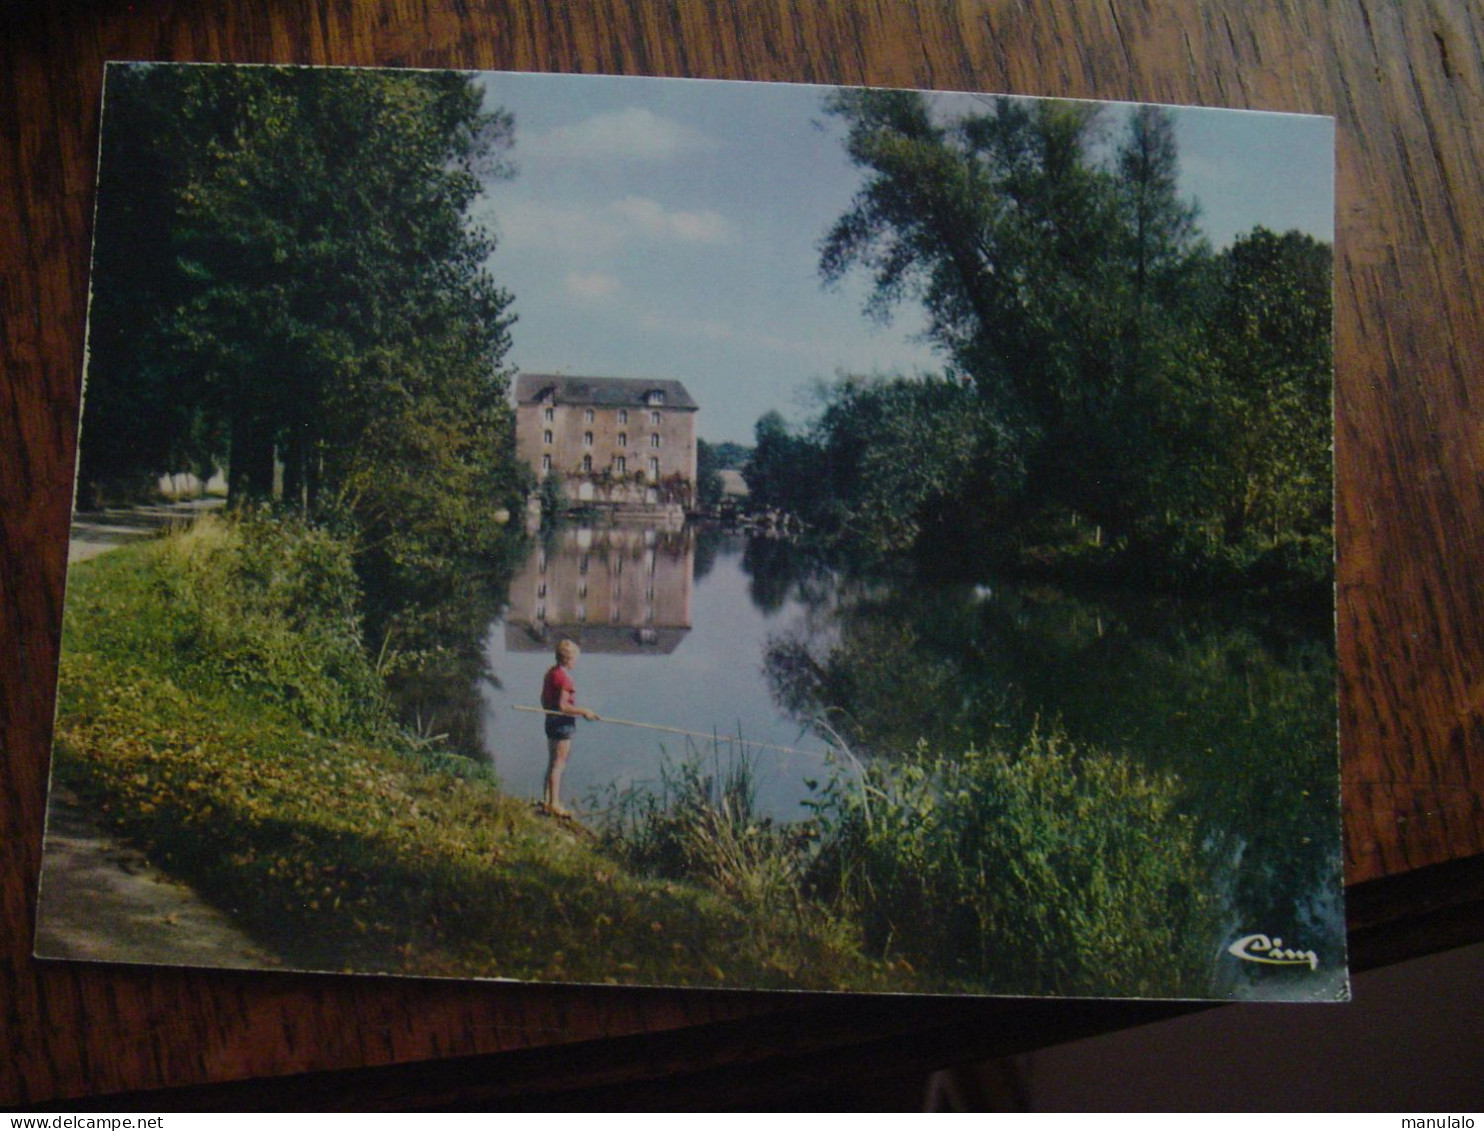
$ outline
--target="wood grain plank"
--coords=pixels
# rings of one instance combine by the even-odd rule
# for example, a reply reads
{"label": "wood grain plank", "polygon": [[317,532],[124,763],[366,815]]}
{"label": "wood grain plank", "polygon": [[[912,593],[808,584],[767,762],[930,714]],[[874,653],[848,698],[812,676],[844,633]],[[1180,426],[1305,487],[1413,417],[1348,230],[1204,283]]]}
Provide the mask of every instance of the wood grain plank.
{"label": "wood grain plank", "polygon": [[[1080,97],[1130,98],[1335,114],[1339,123],[1336,287],[1338,618],[1347,869],[1352,882],[1396,875],[1484,852],[1479,758],[1484,687],[1479,586],[1484,524],[1480,495],[1481,218],[1484,159],[1484,11],[1466,0],[1243,3],[1178,0],[951,3],[634,0],[468,0],[287,0],[271,3],[136,0],[0,8],[0,179],[3,346],[0,391],[0,791],[0,915],[0,1046],[12,1051],[0,1073],[0,1101],[17,1102],[530,1049],[528,1071],[565,1079],[539,1050],[645,1032],[650,1043],[612,1054],[610,1081],[642,1078],[644,1061],[703,1027],[750,1021],[754,1040],[809,1025],[817,1049],[848,1046],[862,1018],[849,1007],[759,995],[501,986],[78,966],[30,959],[73,464],[102,61],[113,58],[442,66],[930,86]],[[902,1005],[928,1043],[981,1024],[1012,1035],[1026,1016],[1000,1004]],[[1093,1009],[1099,1025],[1128,1024],[1128,1011]]]}

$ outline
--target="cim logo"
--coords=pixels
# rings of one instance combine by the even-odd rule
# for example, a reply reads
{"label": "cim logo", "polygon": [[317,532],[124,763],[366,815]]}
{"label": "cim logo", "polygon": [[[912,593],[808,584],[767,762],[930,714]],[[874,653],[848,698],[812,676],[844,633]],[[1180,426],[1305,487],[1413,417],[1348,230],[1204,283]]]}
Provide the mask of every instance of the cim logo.
{"label": "cim logo", "polygon": [[1241,960],[1256,963],[1281,966],[1308,965],[1311,970],[1317,970],[1319,962],[1316,952],[1309,950],[1296,950],[1283,947],[1282,939],[1275,938],[1271,939],[1264,934],[1252,934],[1237,940],[1228,947],[1228,953]]}

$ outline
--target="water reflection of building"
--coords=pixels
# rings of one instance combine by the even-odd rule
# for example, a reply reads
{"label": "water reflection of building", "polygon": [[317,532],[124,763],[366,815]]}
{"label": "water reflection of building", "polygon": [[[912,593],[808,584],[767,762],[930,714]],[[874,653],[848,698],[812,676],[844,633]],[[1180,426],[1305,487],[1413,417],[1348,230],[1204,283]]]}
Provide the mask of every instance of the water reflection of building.
{"label": "water reflection of building", "polygon": [[672,531],[621,524],[594,529],[587,527],[563,529],[534,548],[512,582],[506,622],[506,648],[512,651],[544,651],[562,636],[569,636],[591,653],[670,654],[690,630],[695,535],[689,530]]}

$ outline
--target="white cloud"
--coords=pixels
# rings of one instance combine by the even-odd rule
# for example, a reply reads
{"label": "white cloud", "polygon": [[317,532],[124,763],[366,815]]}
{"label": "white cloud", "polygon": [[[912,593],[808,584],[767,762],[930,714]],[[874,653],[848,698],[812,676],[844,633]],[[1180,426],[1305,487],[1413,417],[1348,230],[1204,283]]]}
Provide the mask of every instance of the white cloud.
{"label": "white cloud", "polygon": [[618,280],[609,274],[594,272],[574,272],[567,274],[564,280],[564,287],[568,294],[580,299],[599,300],[609,298],[618,292],[620,286]]}
{"label": "white cloud", "polygon": [[631,196],[617,202],[611,206],[613,212],[647,234],[672,238],[687,242],[718,243],[726,242],[731,236],[730,226],[723,216],[713,211],[696,212],[680,211],[668,212],[659,204],[651,199]]}
{"label": "white cloud", "polygon": [[729,242],[734,229],[718,212],[669,211],[650,198],[628,197],[615,202],[590,208],[531,200],[510,202],[500,209],[501,244],[505,247],[528,246],[586,257],[611,253],[624,244],[640,239],[713,244]]}
{"label": "white cloud", "polygon": [[605,253],[613,250],[622,238],[622,228],[603,216],[602,211],[559,205],[537,200],[507,202],[499,210],[502,244],[508,248],[523,246],[574,253]]}
{"label": "white cloud", "polygon": [[536,159],[585,160],[662,160],[685,153],[718,148],[716,144],[699,131],[641,108],[628,108],[599,114],[574,125],[557,128],[544,134],[529,136],[521,141],[521,151]]}

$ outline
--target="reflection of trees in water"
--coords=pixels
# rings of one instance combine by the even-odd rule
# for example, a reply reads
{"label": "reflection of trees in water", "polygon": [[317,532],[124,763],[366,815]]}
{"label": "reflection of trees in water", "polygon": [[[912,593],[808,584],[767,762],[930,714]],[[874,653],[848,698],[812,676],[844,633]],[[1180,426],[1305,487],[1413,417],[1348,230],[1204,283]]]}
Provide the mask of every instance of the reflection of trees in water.
{"label": "reflection of trees in water", "polygon": [[764,613],[774,613],[781,609],[796,586],[818,567],[816,559],[795,543],[784,539],[756,537],[749,539],[744,550],[742,567],[749,580],[748,592],[754,606]]}
{"label": "reflection of trees in water", "polygon": [[796,624],[769,637],[763,668],[776,704],[803,725],[821,715],[854,746],[879,757],[902,754],[924,740],[936,751],[963,750],[1000,734],[1018,713],[1014,680],[1013,634],[993,646],[973,632],[966,634],[964,609],[973,607],[973,590],[960,586],[921,585],[862,577],[796,565],[788,589],[804,608]]}
{"label": "reflection of trees in water", "polygon": [[705,523],[693,528],[694,538],[693,580],[698,582],[708,576],[714,566],[720,551],[727,541],[728,532],[722,527],[709,523]]}
{"label": "reflection of trees in water", "polygon": [[764,671],[776,703],[802,725],[821,717],[858,749],[881,757],[911,751],[921,740],[937,751],[956,751],[983,744],[985,735],[994,733],[1008,712],[1006,695],[986,688],[982,695],[965,694],[961,667],[954,656],[932,652],[915,626],[904,621],[873,617],[858,607],[843,611],[833,643],[823,647],[806,626],[770,636],[764,659]]}
{"label": "reflection of trees in water", "polygon": [[442,736],[439,746],[477,760],[484,758],[480,739],[481,683],[500,685],[489,669],[484,646],[489,623],[500,614],[516,562],[530,549],[528,543],[511,545],[504,560],[492,560],[463,571],[423,575],[423,585],[416,599],[383,609],[378,619],[382,627],[375,638],[387,640],[379,661],[398,720],[407,729],[428,740]]}
{"label": "reflection of trees in water", "polygon": [[[1334,665],[1329,643],[1272,615],[1133,596],[1074,597],[1048,588],[941,586],[909,581],[867,583],[794,566],[786,588],[807,608],[797,623],[770,638],[763,664],[775,702],[801,723],[823,715],[852,742],[880,757],[900,756],[924,741],[934,754],[1020,744],[1036,725],[1061,727],[1076,741],[1127,753],[1147,768],[1174,772],[1184,782],[1187,807],[1200,817],[1213,856],[1232,863],[1231,900],[1250,929],[1311,939],[1316,927],[1306,906],[1315,890],[1337,882]],[[754,575],[754,589],[777,594],[781,581]]]}

